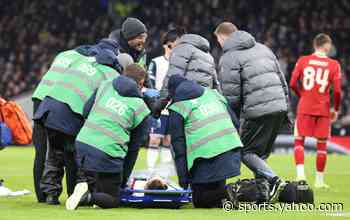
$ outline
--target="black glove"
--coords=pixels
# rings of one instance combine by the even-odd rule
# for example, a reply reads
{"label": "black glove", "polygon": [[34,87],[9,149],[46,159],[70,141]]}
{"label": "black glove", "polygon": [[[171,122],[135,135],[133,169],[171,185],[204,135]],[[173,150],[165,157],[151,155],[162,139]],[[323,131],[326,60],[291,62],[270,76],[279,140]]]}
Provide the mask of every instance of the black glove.
{"label": "black glove", "polygon": [[184,176],[178,176],[179,185],[184,189],[187,189],[191,183],[191,177],[188,175]]}
{"label": "black glove", "polygon": [[151,113],[153,117],[158,119],[160,117],[161,113],[161,112],[167,105],[169,101],[168,99],[162,99],[146,97],[145,95],[144,100],[145,102],[148,107],[151,111]]}
{"label": "black glove", "polygon": [[188,190],[189,183],[187,182],[179,182],[179,184],[182,188],[186,190],[187,188]]}

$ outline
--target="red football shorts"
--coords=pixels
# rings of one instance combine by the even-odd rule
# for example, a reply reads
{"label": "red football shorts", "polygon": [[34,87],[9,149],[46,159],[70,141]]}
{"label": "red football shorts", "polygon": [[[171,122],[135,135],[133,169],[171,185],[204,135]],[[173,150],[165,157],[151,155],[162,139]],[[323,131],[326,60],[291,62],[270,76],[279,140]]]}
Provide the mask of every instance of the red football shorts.
{"label": "red football shorts", "polygon": [[320,116],[309,115],[301,114],[297,114],[294,131],[294,136],[310,137],[323,138],[328,138],[330,135],[331,120],[330,117]]}

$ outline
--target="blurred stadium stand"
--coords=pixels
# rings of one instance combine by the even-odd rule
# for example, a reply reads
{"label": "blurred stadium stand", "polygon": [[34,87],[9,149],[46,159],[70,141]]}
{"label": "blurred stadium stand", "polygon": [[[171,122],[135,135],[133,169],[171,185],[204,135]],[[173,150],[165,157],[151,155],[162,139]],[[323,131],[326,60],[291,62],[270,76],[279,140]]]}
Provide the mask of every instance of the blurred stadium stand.
{"label": "blurred stadium stand", "polygon": [[[330,34],[334,40],[335,46],[332,56],[341,62],[343,73],[343,97],[341,117],[333,128],[333,134],[340,135],[350,135],[349,87],[350,73],[350,45],[349,41],[350,17],[350,2],[346,0],[300,1],[287,0],[283,1],[271,0],[237,0],[233,1],[205,0],[201,1],[191,0],[182,1],[158,0],[64,0],[60,1],[50,0],[23,0],[19,1],[7,0],[1,0],[0,6],[0,95],[6,98],[17,97],[33,90],[55,55],[60,51],[72,48],[81,44],[91,44],[104,37],[120,23],[125,16],[134,16],[140,18],[149,28],[149,40],[148,45],[149,59],[161,54],[160,39],[161,34],[169,28],[178,25],[183,26],[189,32],[201,34],[211,42],[213,55],[217,59],[221,52],[212,33],[216,25],[223,20],[228,20],[238,25],[241,29],[249,31],[261,42],[265,43],[278,55],[281,65],[288,80],[297,58],[312,51],[311,40],[318,32],[325,32]],[[294,96],[292,100],[295,106],[296,100]]]}

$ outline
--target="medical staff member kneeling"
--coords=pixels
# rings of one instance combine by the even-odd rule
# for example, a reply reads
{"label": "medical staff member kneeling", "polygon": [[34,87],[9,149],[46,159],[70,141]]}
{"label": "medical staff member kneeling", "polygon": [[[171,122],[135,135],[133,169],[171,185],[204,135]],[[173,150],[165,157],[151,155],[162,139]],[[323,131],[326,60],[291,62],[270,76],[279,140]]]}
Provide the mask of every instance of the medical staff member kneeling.
{"label": "medical staff member kneeling", "polygon": [[96,176],[96,191],[90,193],[87,182],[81,182],[76,185],[73,193],[66,202],[66,209],[73,210],[82,205],[96,205],[102,208],[115,208],[119,206],[120,202],[120,188],[126,184],[137,158],[139,149],[145,138],[148,134],[148,127],[147,118],[150,112],[142,97],[141,90],[147,73],[137,64],[133,64],[126,67],[122,76],[120,76],[113,80],[103,82],[95,94],[89,100],[84,109],[84,114],[89,115],[77,137],[76,142],[77,158],[79,167],[84,171],[95,172]]}
{"label": "medical staff member kneeling", "polygon": [[170,98],[172,102],[169,108],[169,132],[171,136],[172,147],[180,185],[185,188],[191,185],[194,207],[201,208],[222,207],[222,202],[228,200],[234,200],[229,196],[233,194],[228,192],[229,187],[226,187],[226,179],[236,176],[240,174],[240,149],[242,145],[240,138],[235,127],[238,127],[238,121],[234,113],[230,108],[225,98],[215,90],[203,87],[193,81],[188,80],[180,75],[174,75],[170,77],[168,86]]}

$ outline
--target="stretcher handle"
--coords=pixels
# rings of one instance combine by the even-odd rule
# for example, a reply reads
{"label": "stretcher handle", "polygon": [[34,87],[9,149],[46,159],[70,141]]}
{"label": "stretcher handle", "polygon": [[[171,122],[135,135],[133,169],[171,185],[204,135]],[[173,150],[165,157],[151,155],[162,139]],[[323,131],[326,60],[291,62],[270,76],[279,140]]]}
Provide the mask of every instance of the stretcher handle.
{"label": "stretcher handle", "polygon": [[137,189],[123,189],[124,192],[137,193],[144,193],[161,194],[177,194],[190,193],[193,191],[189,190],[153,190]]}

